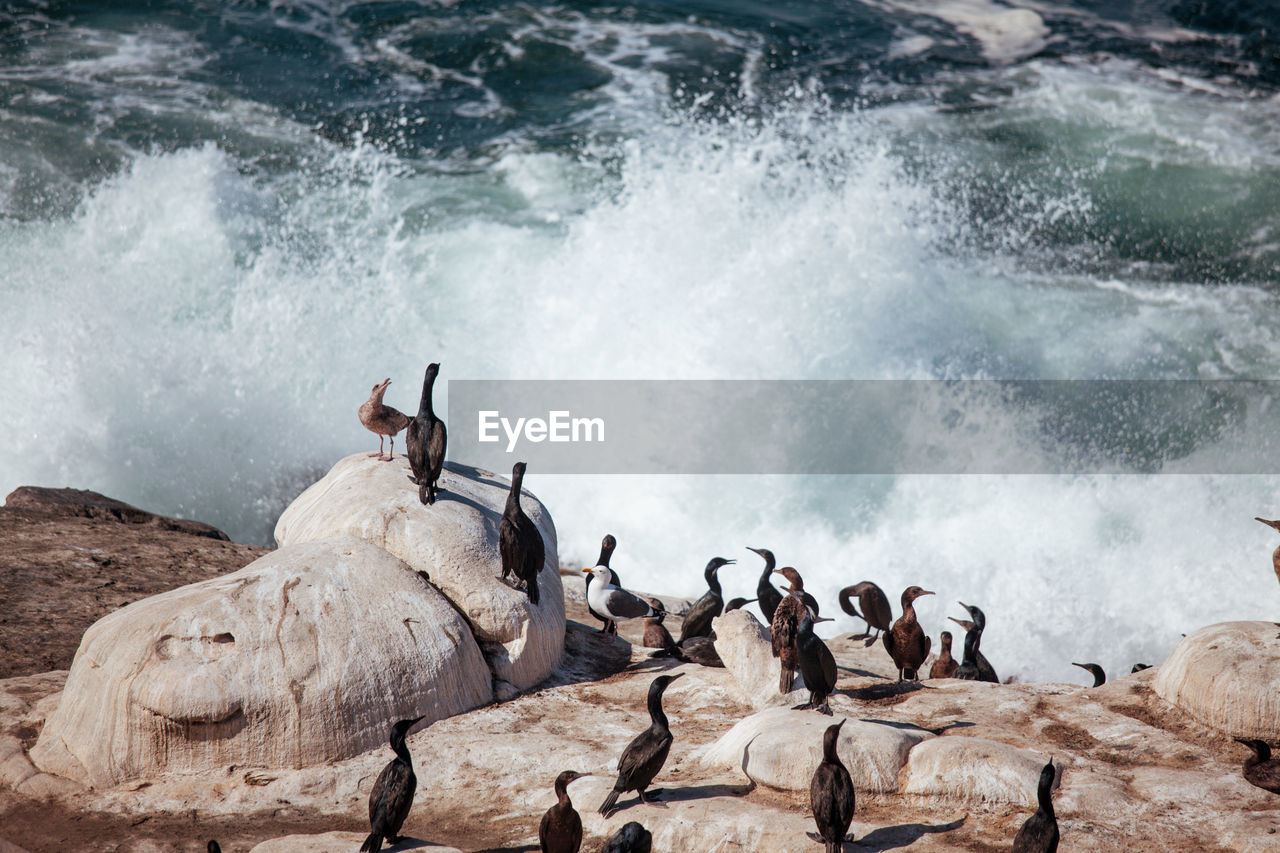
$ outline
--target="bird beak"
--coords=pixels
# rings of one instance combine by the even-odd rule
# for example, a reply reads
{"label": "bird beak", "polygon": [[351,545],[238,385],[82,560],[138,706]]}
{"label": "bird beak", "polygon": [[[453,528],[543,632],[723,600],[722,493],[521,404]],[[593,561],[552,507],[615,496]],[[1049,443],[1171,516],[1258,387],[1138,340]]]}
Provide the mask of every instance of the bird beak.
{"label": "bird beak", "polygon": [[1280,531],[1280,520],[1269,520],[1259,517],[1255,517],[1255,520],[1275,529]]}
{"label": "bird beak", "polygon": [[828,617],[819,617],[812,620],[814,623],[829,622],[835,621],[834,618]]}
{"label": "bird beak", "polygon": [[761,556],[763,556],[761,552],[762,549],[752,548],[754,547],[747,546],[747,550],[749,550]]}
{"label": "bird beak", "polygon": [[734,559],[727,559],[724,564],[729,565],[736,564],[736,560]]}
{"label": "bird beak", "polygon": [[920,593],[921,596],[928,595],[932,595],[936,594],[932,591],[929,591],[925,590]]}
{"label": "bird beak", "polygon": [[591,568],[583,568],[581,573],[587,574],[591,574],[593,573],[593,569]]}

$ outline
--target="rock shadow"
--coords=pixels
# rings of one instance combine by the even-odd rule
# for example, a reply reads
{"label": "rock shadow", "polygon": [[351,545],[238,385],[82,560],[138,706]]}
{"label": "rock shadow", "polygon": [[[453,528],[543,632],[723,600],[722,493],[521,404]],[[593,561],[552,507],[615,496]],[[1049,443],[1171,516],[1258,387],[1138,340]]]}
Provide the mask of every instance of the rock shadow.
{"label": "rock shadow", "polygon": [[600,634],[596,629],[572,620],[566,620],[564,654],[550,676],[539,685],[539,689],[547,687],[599,681],[625,670],[631,662],[631,645],[615,635]]}

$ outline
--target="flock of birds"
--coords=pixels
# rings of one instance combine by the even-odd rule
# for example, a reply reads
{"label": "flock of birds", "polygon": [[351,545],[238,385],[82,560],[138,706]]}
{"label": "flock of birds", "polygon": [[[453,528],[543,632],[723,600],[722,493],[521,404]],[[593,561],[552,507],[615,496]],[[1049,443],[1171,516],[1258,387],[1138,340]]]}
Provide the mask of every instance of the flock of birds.
{"label": "flock of birds", "polygon": [[[796,568],[778,566],[773,552],[762,548],[749,549],[765,560],[754,598],[725,601],[717,572],[736,561],[716,556],[703,569],[708,589],[685,613],[678,640],[662,625],[667,613],[659,599],[646,600],[624,588],[610,561],[618,542],[612,535],[604,536],[596,566],[584,569],[587,606],[605,634],[616,634],[618,622],[642,618],[644,645],[680,661],[715,667],[725,666],[716,650],[712,619],[755,601],[770,627],[773,656],[779,660],[779,691],[791,693],[798,671],[810,700],[799,707],[831,715],[828,698],[836,689],[837,670],[831,650],[814,632],[814,625],[827,621]],[[423,505],[435,503],[447,442],[445,427],[432,408],[432,390],[440,365],[432,364],[427,368],[418,415],[413,419],[382,403],[389,379],[374,385],[369,400],[359,408],[360,421],[381,439],[377,457],[389,461],[394,455],[394,435],[407,427],[406,452]],[[914,585],[901,592],[901,615],[894,621],[888,598],[876,583],[865,581],[840,590],[839,603],[843,611],[865,622],[868,630],[850,638],[870,646],[879,638],[898,671],[898,681],[917,680],[933,644],[916,617],[914,601],[933,592]],[[598,809],[606,816],[616,809],[619,796],[632,791],[646,804],[646,792],[665,762],[674,739],[662,703],[664,691],[682,674],[657,676],[648,688],[647,703],[651,724],[625,747],[619,759],[617,781]],[[395,757],[378,776],[369,799],[371,832],[360,851],[380,851],[384,841],[395,843],[413,802],[416,780],[404,736],[421,718],[395,722],[389,740]],[[844,720],[825,729],[822,760],[811,779],[810,805],[819,836],[829,853],[839,850],[851,824],[856,800],[852,781],[836,750]],[[503,579],[513,576],[533,604],[539,601],[538,578],[546,554],[540,533],[521,508],[520,495],[526,464],[517,462],[499,530]],[[987,617],[980,607],[961,603],[969,619],[950,618],[965,631],[961,661],[952,657],[952,633],[942,631],[940,649],[928,677],[1000,682],[980,648]],[[540,850],[550,853],[578,853],[582,842],[582,823],[568,795],[568,785],[583,774],[567,770],[555,778],[556,804],[546,811],[539,826]],[[1015,853],[1053,853],[1060,837],[1050,793],[1058,771],[1051,758],[1040,773],[1037,810],[1022,826],[1012,842]],[[1245,778],[1260,787],[1280,794],[1280,760],[1273,760],[1264,741],[1237,739],[1254,753],[1245,764]],[[650,851],[651,834],[637,822],[629,822],[607,841],[605,853]],[[1107,679],[1098,664],[1075,663],[1093,675],[1095,688]],[[784,592],[773,586],[774,574],[788,582]],[[382,437],[391,437],[391,453],[383,456]],[[1273,558],[1280,577],[1280,547]],[[1280,522],[1257,519],[1279,530]]]}

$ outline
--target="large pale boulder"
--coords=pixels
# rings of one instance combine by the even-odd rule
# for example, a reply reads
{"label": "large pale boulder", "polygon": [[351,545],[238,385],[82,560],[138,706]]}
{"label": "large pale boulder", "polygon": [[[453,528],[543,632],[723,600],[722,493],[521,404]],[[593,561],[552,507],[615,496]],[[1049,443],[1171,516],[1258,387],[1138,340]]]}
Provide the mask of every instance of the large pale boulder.
{"label": "large pale boulder", "polygon": [[778,690],[780,663],[772,654],[771,636],[768,629],[751,613],[738,608],[713,619],[712,627],[716,635],[715,648],[728,670],[735,678],[742,698],[757,709],[786,704],[799,704],[808,694],[800,690],[802,679],[797,675],[793,692],[783,695]]}
{"label": "large pale boulder", "polygon": [[974,737],[946,736],[923,741],[911,751],[901,778],[901,793],[939,796],[977,802],[1004,802],[1035,806],[1040,772],[1051,756],[1034,752],[1004,743]]}
{"label": "large pale boulder", "polygon": [[563,591],[558,566],[555,529],[549,513],[533,495],[523,491],[522,508],[541,531],[547,559],[539,578],[541,602],[535,607],[524,593],[502,582],[498,544],[499,526],[510,484],[507,478],[450,463],[442,473],[440,494],[434,506],[421,505],[416,488],[406,479],[412,474],[404,457],[385,463],[361,453],[341,459],[322,479],[303,492],[281,515],[274,533],[281,547],[339,535],[354,535],[390,552],[416,570],[428,571],[432,581],[464,613],[497,678],[524,690],[546,678],[562,655],[565,624]]}
{"label": "large pale boulder", "polygon": [[490,672],[464,621],[436,589],[397,558],[356,538],[344,537],[279,549],[237,572],[139,601],[98,621],[85,633],[57,709],[47,721],[30,757],[41,769],[99,787],[159,772],[203,772],[232,765],[270,768],[306,766],[349,757],[385,744],[392,721],[424,715],[428,723],[487,703],[493,694]]}
{"label": "large pale boulder", "polygon": [[1204,627],[1185,637],[1158,669],[1152,683],[1153,690],[1166,701],[1178,707],[1199,722],[1234,737],[1261,739],[1270,743],[1280,739],[1280,627],[1276,622],[1242,622],[1216,624]]}
{"label": "large pale boulder", "polygon": [[[700,756],[705,766],[722,769],[740,769],[753,781],[777,789],[799,791],[808,791],[815,770],[822,759],[823,735],[829,726],[840,721],[840,716],[828,717],[813,711],[800,711],[784,708],[772,708],[752,715],[738,722]],[[847,718],[842,728],[837,750],[858,791],[892,792],[898,789],[898,775],[913,747],[933,734],[910,726],[895,726]]]}

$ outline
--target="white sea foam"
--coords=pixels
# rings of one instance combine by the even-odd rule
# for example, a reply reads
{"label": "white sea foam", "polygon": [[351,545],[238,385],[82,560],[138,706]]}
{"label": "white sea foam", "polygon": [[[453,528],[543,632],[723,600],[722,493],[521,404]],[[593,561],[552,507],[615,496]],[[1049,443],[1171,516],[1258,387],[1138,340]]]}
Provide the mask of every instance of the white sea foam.
{"label": "white sea foam", "polygon": [[[575,156],[499,147],[487,171],[444,173],[407,164],[365,145],[341,150],[316,142],[308,169],[272,177],[214,146],[137,156],[62,221],[0,221],[0,364],[0,491],[26,482],[92,488],[157,510],[198,516],[241,536],[263,537],[282,506],[339,456],[374,445],[354,415],[374,381],[393,376],[388,403],[412,411],[426,362],[442,361],[442,378],[881,378],[900,377],[1275,376],[1280,310],[1260,287],[1156,284],[1023,269],[1012,254],[968,251],[965,232],[981,228],[953,193],[945,135],[923,169],[907,169],[891,140],[915,122],[952,120],[916,106],[838,114],[802,98],[793,113],[707,124],[664,114],[642,138]],[[987,654],[1002,674],[1082,680],[1068,662],[1092,657],[1114,673],[1163,656],[1182,632],[1221,618],[1275,618],[1280,599],[1269,570],[1273,534],[1251,518],[1273,513],[1274,477],[568,478],[530,471],[527,483],[553,509],[566,560],[589,561],[606,531],[619,537],[618,567],[636,587],[697,594],[704,562],[716,553],[741,560],[724,578],[730,593],[748,594],[758,568],[745,546],[769,547],[802,572],[830,610],[838,587],[869,577],[895,596],[909,582],[938,591],[920,609],[934,637],[963,600],[988,612]],[[1088,99],[1094,71],[1043,84],[1047,100]],[[1231,161],[1195,145],[1171,147],[1208,169]],[[1186,122],[1182,132],[1217,146],[1218,130]],[[1113,123],[1146,121],[1135,107],[1110,116]],[[1088,194],[1051,199],[1077,212]]]}

